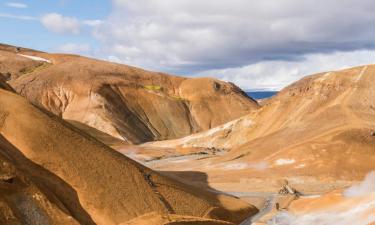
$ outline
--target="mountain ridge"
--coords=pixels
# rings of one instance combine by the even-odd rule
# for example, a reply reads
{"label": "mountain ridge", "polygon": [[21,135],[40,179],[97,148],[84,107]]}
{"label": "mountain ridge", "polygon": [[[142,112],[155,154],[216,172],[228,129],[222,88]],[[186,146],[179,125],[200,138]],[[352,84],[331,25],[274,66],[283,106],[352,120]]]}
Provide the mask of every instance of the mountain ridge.
{"label": "mountain ridge", "polygon": [[[28,103],[25,99],[4,89],[0,89],[0,160],[4,160],[0,169],[0,190],[6,190],[9,186],[11,191],[0,191],[0,202],[14,216],[13,220],[23,223],[27,221],[53,221],[57,223],[64,221],[68,224],[119,224],[151,212],[157,215],[180,214],[182,219],[186,216],[195,217],[194,222],[213,219],[235,222],[255,212],[255,208],[245,203],[227,196],[214,194],[194,188],[173,180],[147,168],[106,146],[88,135],[82,134],[80,130],[50,113],[46,113]],[[10,221],[0,213],[0,220]],[[27,210],[20,214],[20,210]],[[31,209],[33,213],[26,211]]]}
{"label": "mountain ridge", "polygon": [[[162,73],[152,72],[133,67],[73,55],[51,54],[21,49],[6,47],[7,51],[2,50],[3,57],[9,61],[3,60],[2,64],[4,68],[0,70],[13,88],[33,103],[67,120],[71,120],[85,124],[98,130],[125,141],[136,144],[148,141],[171,139],[181,137],[222,124],[260,107],[256,101],[250,98],[241,90],[233,84],[210,78],[183,78]],[[13,64],[21,60],[23,64]]]}

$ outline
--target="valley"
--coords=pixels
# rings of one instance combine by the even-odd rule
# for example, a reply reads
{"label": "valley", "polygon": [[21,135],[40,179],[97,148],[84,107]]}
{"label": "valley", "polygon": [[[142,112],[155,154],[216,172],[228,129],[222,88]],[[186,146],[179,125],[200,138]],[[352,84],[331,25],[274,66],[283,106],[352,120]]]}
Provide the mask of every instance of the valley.
{"label": "valley", "polygon": [[43,224],[91,224],[244,224],[307,225],[333,224],[335,215],[346,224],[370,225],[375,217],[374,177],[370,173],[375,170],[375,65],[368,65],[310,75],[286,87],[275,95],[258,102],[233,84],[211,78],[186,78],[73,55],[47,53],[5,45],[1,45],[0,50],[0,161],[0,220],[2,224],[23,224],[27,221],[39,221]]}

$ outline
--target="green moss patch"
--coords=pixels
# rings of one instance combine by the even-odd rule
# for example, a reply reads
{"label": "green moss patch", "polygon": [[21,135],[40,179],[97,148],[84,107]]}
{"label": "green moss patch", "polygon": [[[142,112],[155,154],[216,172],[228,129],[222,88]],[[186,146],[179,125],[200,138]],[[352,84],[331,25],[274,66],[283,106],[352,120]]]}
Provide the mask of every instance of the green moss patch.
{"label": "green moss patch", "polygon": [[179,96],[171,95],[170,97],[175,100],[179,101],[183,101],[184,99],[183,98]]}
{"label": "green moss patch", "polygon": [[40,64],[41,65],[31,67],[27,67],[20,70],[19,72],[24,75],[25,74],[33,73],[33,72],[41,70],[47,68],[51,65],[53,64],[50,63],[44,62]]}
{"label": "green moss patch", "polygon": [[162,90],[162,87],[161,86],[153,85],[147,85],[143,87],[147,90],[151,90],[156,91]]}

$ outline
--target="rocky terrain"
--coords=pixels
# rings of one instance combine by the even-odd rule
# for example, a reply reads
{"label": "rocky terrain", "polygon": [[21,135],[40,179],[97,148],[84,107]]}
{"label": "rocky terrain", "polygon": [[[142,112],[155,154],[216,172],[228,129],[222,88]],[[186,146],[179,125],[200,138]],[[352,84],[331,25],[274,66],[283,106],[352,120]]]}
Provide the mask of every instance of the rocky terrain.
{"label": "rocky terrain", "polygon": [[254,225],[276,224],[279,225],[300,225],[327,224],[348,225],[352,224],[361,225],[369,225],[374,224],[375,218],[375,196],[374,192],[375,182],[375,171],[367,175],[363,181],[346,189],[332,191],[327,194],[304,197],[295,198],[295,201],[287,201],[280,199],[279,203],[276,203],[277,208],[273,208],[263,215],[259,219]]}
{"label": "rocky terrain", "polygon": [[[267,208],[266,204],[275,206],[277,195],[283,183],[287,183],[305,196],[318,196],[314,201],[320,202],[320,195],[337,190],[342,190],[363,179],[370,172],[375,170],[375,102],[373,97],[375,93],[375,65],[367,65],[339,71],[327,72],[309,76],[285,88],[275,96],[265,101],[259,110],[213,129],[175,140],[147,143],[142,146],[156,150],[177,149],[171,157],[148,158],[146,164],[156,169],[167,171],[175,176],[201,187],[208,187],[236,195],[253,203],[260,202],[258,208]],[[296,203],[293,209],[307,216],[300,219],[274,223],[267,221],[271,224],[332,224],[332,220],[327,223],[318,223],[320,214],[296,209],[301,205]],[[375,190],[375,186],[372,186],[367,203],[362,204],[343,198],[345,204],[361,207],[373,213],[375,209],[372,194]],[[188,170],[203,173],[204,177],[192,176],[182,172]],[[335,210],[327,209],[331,216]],[[325,210],[322,204],[318,211]],[[348,210],[349,215],[355,212]],[[290,201],[295,201],[293,195]],[[310,218],[307,223],[305,218]],[[300,200],[306,204],[306,200]],[[370,217],[370,221],[375,219]]]}
{"label": "rocky terrain", "polygon": [[[220,149],[227,152],[219,156],[215,155],[204,160],[199,160],[199,165],[205,165],[206,169],[226,171],[236,169],[238,173],[244,170],[251,170],[259,176],[264,173],[268,178],[270,173],[277,177],[288,176],[338,180],[360,180],[370,171],[375,169],[375,102],[373,98],[375,94],[375,66],[369,65],[345,70],[325,73],[309,76],[287,87],[276,96],[268,100],[260,110],[210,130],[175,140],[150,143],[144,145],[149,147],[182,148]],[[194,165],[189,162],[190,167]]]}
{"label": "rocky terrain", "polygon": [[232,84],[209,78],[185,78],[87,58],[75,55],[51,54],[1,44],[0,52],[0,224],[27,224],[30,220],[41,224],[163,224],[176,225],[189,224],[324,225],[328,224],[349,225],[374,225],[375,218],[375,126],[375,65],[368,65],[337,71],[326,72],[308,76],[286,87],[275,96],[258,103]]}
{"label": "rocky terrain", "polygon": [[58,117],[42,109],[37,108],[15,93],[4,89],[0,89],[0,224],[130,224],[136,224],[146,218],[156,222],[153,224],[166,224],[165,221],[176,222],[181,221],[185,224],[229,224],[238,223],[250,215],[256,213],[256,208],[240,200],[227,196],[198,189],[164,176],[141,165],[101,143]]}
{"label": "rocky terrain", "polygon": [[250,98],[241,90],[233,84],[209,78],[184,78],[161,73],[147,71],[139,68],[96,60],[80,56],[59,54],[51,54],[20,48],[2,45],[0,49],[0,71],[2,75],[15,90],[34,104],[47,110],[76,125],[105,142],[98,133],[104,133],[123,141],[135,144],[150,141],[172,139],[181,137],[211,128],[232,120],[255,110],[259,107],[256,101]]}

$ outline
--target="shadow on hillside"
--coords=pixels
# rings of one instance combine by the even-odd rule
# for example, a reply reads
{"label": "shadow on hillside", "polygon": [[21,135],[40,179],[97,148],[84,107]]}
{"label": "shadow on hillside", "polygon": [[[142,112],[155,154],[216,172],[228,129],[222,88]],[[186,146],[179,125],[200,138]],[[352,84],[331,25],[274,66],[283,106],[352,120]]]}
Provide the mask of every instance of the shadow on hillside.
{"label": "shadow on hillside", "polygon": [[80,224],[95,225],[95,223],[87,212],[83,208],[80,203],[77,193],[71,186],[56,175],[39,165],[30,160],[26,157],[14,146],[5,138],[0,133],[0,154],[2,155],[14,164],[22,173],[27,175],[40,190],[42,190],[50,202],[55,203],[55,206],[59,207],[61,211],[66,212],[67,209],[69,212]]}
{"label": "shadow on hillside", "polygon": [[208,174],[198,171],[158,171],[158,172],[174,179],[176,179],[183,183],[197,187],[205,189],[211,192],[224,194],[226,194],[222,192],[213,188],[214,187],[209,186],[208,178]]}
{"label": "shadow on hillside", "polygon": [[[157,171],[166,176],[176,180],[182,183],[195,187],[198,192],[201,190],[205,190],[211,193],[211,197],[215,198],[216,204],[224,208],[228,208],[229,202],[225,203],[228,205],[223,205],[222,200],[218,198],[218,194],[229,196],[234,198],[239,199],[238,197],[231,195],[213,188],[209,185],[208,178],[208,174],[198,171]],[[220,219],[225,221],[229,221],[238,224],[250,218],[260,211],[258,208],[251,204],[250,203],[247,209],[241,208],[243,209],[239,208],[231,212],[227,211],[220,209],[217,211],[214,210],[212,213]],[[230,208],[235,208],[233,204]]]}

